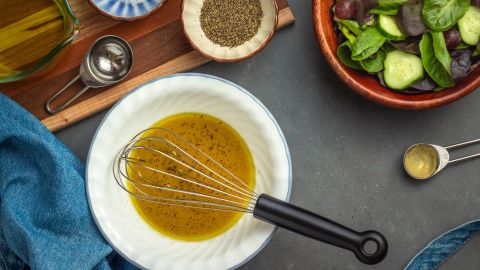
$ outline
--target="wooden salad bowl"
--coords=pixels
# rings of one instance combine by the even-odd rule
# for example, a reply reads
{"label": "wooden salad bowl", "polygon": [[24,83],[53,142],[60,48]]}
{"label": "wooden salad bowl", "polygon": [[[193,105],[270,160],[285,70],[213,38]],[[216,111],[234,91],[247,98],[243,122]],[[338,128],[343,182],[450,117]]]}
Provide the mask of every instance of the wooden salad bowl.
{"label": "wooden salad bowl", "polygon": [[344,66],[336,56],[337,40],[333,27],[333,22],[331,16],[331,9],[335,0],[313,0],[313,21],[318,41],[326,58],[333,69],[342,80],[352,89],[366,98],[383,105],[395,108],[411,110],[420,110],[438,107],[444,105],[451,103],[471,93],[480,86],[480,67],[478,67],[467,77],[458,82],[454,87],[438,92],[433,92],[418,94],[401,94],[385,88],[381,85],[376,77],[363,72],[357,71]]}

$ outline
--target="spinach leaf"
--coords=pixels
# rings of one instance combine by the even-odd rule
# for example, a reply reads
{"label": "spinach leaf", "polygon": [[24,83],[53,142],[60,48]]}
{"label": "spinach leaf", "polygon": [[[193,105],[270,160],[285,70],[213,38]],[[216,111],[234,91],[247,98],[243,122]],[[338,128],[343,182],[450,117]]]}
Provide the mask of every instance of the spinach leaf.
{"label": "spinach leaf", "polygon": [[337,55],[341,62],[346,66],[355,69],[359,70],[362,69],[362,68],[358,62],[351,59],[352,52],[351,51],[351,45],[350,41],[346,41],[340,45],[337,49]]}
{"label": "spinach leaf", "polygon": [[394,16],[392,15],[397,15],[399,8],[390,8],[380,7],[381,6],[374,8],[369,11],[370,14],[385,15]]}
{"label": "spinach leaf", "polygon": [[352,45],[352,59],[357,61],[366,59],[376,53],[380,49],[387,39],[382,35],[379,32],[376,27],[369,27],[357,37],[356,41]]}
{"label": "spinach leaf", "polygon": [[452,61],[449,53],[446,47],[444,36],[442,32],[432,32],[431,35],[433,40],[433,44],[435,56],[439,62],[443,65],[445,69],[450,75],[452,74],[451,69],[451,61]]}
{"label": "spinach leaf", "polygon": [[363,69],[369,73],[374,74],[379,72],[383,70],[384,68],[384,62],[386,57],[386,53],[382,50],[379,50],[377,53],[370,57],[364,60],[360,60],[360,64]]}
{"label": "spinach leaf", "polygon": [[456,24],[465,14],[470,6],[471,0],[424,0],[423,4],[422,13],[422,17],[425,24],[430,28],[435,31],[439,32],[444,31],[450,28]]}
{"label": "spinach leaf", "polygon": [[338,25],[339,29],[348,40],[348,41],[352,43],[356,41],[356,37],[347,27],[340,25]]}
{"label": "spinach leaf", "polygon": [[339,20],[338,23],[339,25],[344,27],[357,36],[362,32],[363,32],[360,25],[357,21],[347,20]]}
{"label": "spinach leaf", "polygon": [[428,33],[424,33],[421,40],[420,45],[421,56],[423,65],[425,69],[429,75],[439,86],[444,87],[451,87],[455,85],[452,77],[447,71],[439,60],[436,58],[434,50],[432,34]]}
{"label": "spinach leaf", "polygon": [[378,6],[371,9],[369,11],[370,14],[389,15],[395,15],[398,13],[399,9],[402,5],[406,4],[408,0],[379,0],[379,4]]}
{"label": "spinach leaf", "polygon": [[403,5],[407,3],[409,1],[407,0],[379,0],[378,3],[379,3],[379,7],[390,8],[398,8]]}

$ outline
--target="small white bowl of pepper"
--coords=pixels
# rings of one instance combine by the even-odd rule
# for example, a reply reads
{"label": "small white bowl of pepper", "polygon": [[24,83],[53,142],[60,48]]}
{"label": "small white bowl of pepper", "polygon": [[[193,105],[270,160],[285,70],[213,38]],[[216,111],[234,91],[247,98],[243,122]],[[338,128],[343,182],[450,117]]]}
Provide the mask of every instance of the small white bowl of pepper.
{"label": "small white bowl of pepper", "polygon": [[275,0],[183,0],[182,19],[183,28],[187,38],[195,49],[208,58],[221,62],[234,62],[246,59],[254,55],[264,48],[272,38],[278,22],[278,7]]}

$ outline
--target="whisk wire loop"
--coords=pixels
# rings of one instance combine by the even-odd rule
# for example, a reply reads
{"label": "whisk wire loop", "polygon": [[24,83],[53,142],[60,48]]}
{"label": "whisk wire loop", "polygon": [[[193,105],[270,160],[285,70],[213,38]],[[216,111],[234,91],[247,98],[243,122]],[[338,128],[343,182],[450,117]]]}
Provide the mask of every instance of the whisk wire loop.
{"label": "whisk wire loop", "polygon": [[[132,146],[128,152],[135,150],[146,150],[154,152],[189,169],[214,182],[242,195],[251,199],[256,199],[245,191],[236,189],[222,182],[217,180],[210,176],[195,168],[194,166],[190,165],[179,158],[173,157],[163,151],[151,147],[145,146]],[[149,166],[141,166],[147,169],[173,177],[180,180],[184,180],[188,182],[193,182],[182,177],[168,173],[164,171],[153,168]],[[226,194],[233,197],[238,197],[236,196],[222,191],[222,193]],[[200,180],[196,179],[196,182],[201,183],[203,182]],[[140,166],[140,163],[130,162],[136,164]],[[146,142],[150,138],[145,138]],[[184,151],[178,148],[178,150],[183,152]],[[137,141],[141,143],[141,140]],[[226,178],[225,181],[229,181]],[[123,158],[129,158],[128,157]],[[198,183],[192,183],[197,184]],[[211,187],[208,188],[211,189]]]}
{"label": "whisk wire loop", "polygon": [[[140,185],[149,188],[158,189],[166,191],[178,192],[179,193],[197,196],[207,198],[228,202],[240,205],[244,205],[243,203],[237,202],[230,200],[210,195],[207,195],[186,190],[175,188],[166,187],[153,184],[147,184],[140,182],[132,180],[128,175],[126,175],[122,174],[127,180],[132,182],[134,186]],[[136,164],[141,167],[161,173],[171,177],[185,181],[194,185],[198,185],[198,186],[230,196],[237,198],[250,204],[252,200],[248,200],[234,195],[229,194],[226,192],[216,188],[203,184],[198,180],[199,182],[192,181],[186,178],[182,178],[176,175],[172,174],[146,166],[138,163],[132,162],[132,163]],[[130,165],[128,165],[131,169],[138,177],[147,182],[152,183],[152,182],[142,176]]]}
{"label": "whisk wire loop", "polygon": [[[257,193],[249,186],[243,181],[217,161],[189,141],[170,130],[165,128],[159,128],[153,127],[155,128],[150,128],[143,131],[137,134],[134,139],[141,137],[141,135],[147,132],[154,130],[159,130],[173,136],[178,140],[185,144],[199,154],[204,157],[210,162],[211,162],[220,168],[224,172],[234,179],[244,187],[248,192],[252,194],[257,198],[259,197],[259,194]],[[195,161],[205,169],[213,173],[217,176],[230,183],[237,187],[237,185],[221,176],[217,172],[206,166],[193,157],[187,152],[182,149],[169,141],[172,146],[178,149],[193,160]],[[148,137],[151,138],[160,138],[158,137]],[[163,138],[163,140],[168,141]]]}
{"label": "whisk wire loop", "polygon": [[[243,212],[252,213],[259,196],[253,189],[223,166],[193,144],[168,129],[160,128],[150,128],[139,133],[117,153],[113,169],[113,174],[116,182],[120,187],[134,198],[146,201],[168,205],[185,207],[197,209],[203,209],[232,212]],[[148,161],[131,155],[136,151],[147,151],[166,162],[174,165],[164,168],[149,164]],[[192,190],[166,184],[159,181],[166,178],[174,179],[182,183],[189,184]],[[147,133],[153,130],[159,130],[165,133],[165,137],[151,136]],[[165,192],[173,196],[158,195],[154,190]],[[173,137],[180,143],[174,143],[166,137]],[[214,164],[217,171],[205,164]],[[201,163],[200,158],[205,161]],[[157,180],[156,176],[160,176]]]}

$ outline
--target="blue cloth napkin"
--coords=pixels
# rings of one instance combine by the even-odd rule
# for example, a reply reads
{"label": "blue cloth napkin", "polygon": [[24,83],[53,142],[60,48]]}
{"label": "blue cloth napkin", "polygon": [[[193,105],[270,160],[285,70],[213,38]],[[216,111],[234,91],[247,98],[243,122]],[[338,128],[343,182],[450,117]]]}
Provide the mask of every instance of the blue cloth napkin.
{"label": "blue cloth napkin", "polygon": [[476,233],[480,232],[480,220],[475,220],[466,223],[458,227],[444,233],[432,241],[413,258],[403,270],[431,270],[436,269],[451,256],[463,247]]}
{"label": "blue cloth napkin", "polygon": [[111,248],[99,232],[91,216],[86,196],[84,177],[85,166],[41,124],[37,119],[4,95],[0,94],[0,253],[0,269],[22,269],[27,265],[32,269],[46,270],[51,269],[135,269],[132,265],[113,253]]}

